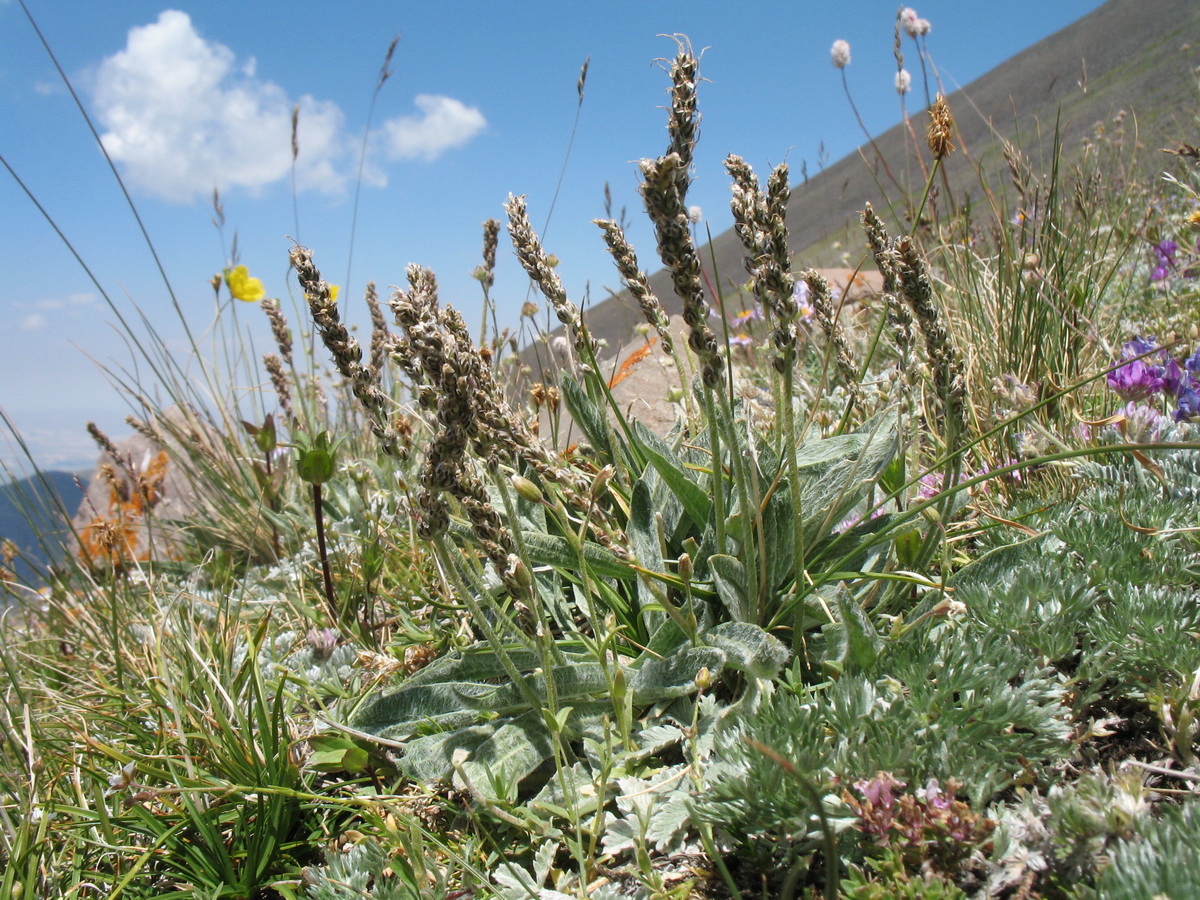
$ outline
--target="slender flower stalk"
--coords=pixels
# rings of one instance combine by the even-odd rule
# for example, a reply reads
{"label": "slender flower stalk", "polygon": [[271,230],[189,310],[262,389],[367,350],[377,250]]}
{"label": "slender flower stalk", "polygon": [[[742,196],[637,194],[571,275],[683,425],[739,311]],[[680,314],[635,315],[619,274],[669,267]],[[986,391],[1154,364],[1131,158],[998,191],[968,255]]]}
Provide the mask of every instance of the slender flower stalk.
{"label": "slender flower stalk", "polygon": [[884,171],[891,182],[899,188],[899,185],[891,171],[886,158],[881,152],[869,130],[866,126],[858,110],[848,85],[846,70],[851,61],[850,44],[844,40],[838,39],[831,47],[831,60],[833,65],[839,71],[845,95],[857,122],[874,151],[877,164],[882,165]]}
{"label": "slender flower stalk", "polygon": [[509,218],[508,231],[520,263],[554,309],[559,320],[567,329],[574,342],[578,358],[586,364],[594,359],[598,347],[587,332],[578,307],[569,300],[560,278],[555,272],[530,222],[524,197],[510,195],[504,206]]}
{"label": "slender flower stalk", "polygon": [[[500,226],[498,220],[489,217],[483,224],[483,265],[476,270],[475,276],[480,282],[483,294],[481,329],[479,339],[479,347],[487,345],[487,325],[489,311],[492,315],[494,327],[496,325],[495,312],[495,305],[490,296],[490,291],[494,284],[496,256]],[[498,328],[494,329],[498,334]]]}
{"label": "slender flower stalk", "polygon": [[352,391],[368,414],[371,429],[381,443],[381,448],[389,455],[403,456],[408,451],[400,445],[398,434],[391,421],[390,400],[380,389],[370,368],[361,364],[362,353],[359,345],[341,322],[331,289],[313,263],[311,251],[302,247],[294,247],[290,255],[292,263],[307,299],[311,315],[340,374],[350,382]]}
{"label": "slender flower stalk", "polygon": [[261,301],[260,306],[270,322],[272,333],[277,345],[281,359],[290,369],[293,365],[293,351],[292,336],[285,317],[282,312],[277,298],[266,298]]}
{"label": "slender flower stalk", "polygon": [[716,337],[708,324],[708,308],[700,275],[700,261],[692,240],[686,208],[682,204],[677,185],[677,176],[684,162],[675,152],[656,160],[643,160],[640,165],[644,180],[641,189],[647,211],[656,229],[659,256],[670,272],[676,293],[683,302],[683,317],[689,328],[689,346],[701,362],[701,381],[710,390],[720,385],[724,362]]}
{"label": "slender flower stalk", "polygon": [[849,342],[839,320],[838,311],[833,302],[832,293],[828,281],[812,268],[803,272],[801,276],[808,285],[818,322],[833,351],[835,365],[846,386],[850,397],[845,416],[861,403],[861,388],[859,384],[859,371],[853,359]]}

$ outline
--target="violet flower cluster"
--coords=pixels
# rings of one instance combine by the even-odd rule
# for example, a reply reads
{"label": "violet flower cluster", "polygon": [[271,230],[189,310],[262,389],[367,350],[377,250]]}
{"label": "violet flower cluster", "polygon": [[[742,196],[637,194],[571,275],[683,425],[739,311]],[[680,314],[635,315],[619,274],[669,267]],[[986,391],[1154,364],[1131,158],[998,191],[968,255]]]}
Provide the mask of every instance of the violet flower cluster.
{"label": "violet flower cluster", "polygon": [[1152,248],[1155,260],[1150,276],[1150,280],[1155,282],[1164,281],[1169,277],[1171,272],[1177,268],[1178,264],[1176,255],[1178,251],[1178,245],[1174,240],[1164,239]]}
{"label": "violet flower cluster", "polygon": [[1174,421],[1192,421],[1200,417],[1200,347],[1181,364],[1160,348],[1154,337],[1144,338],[1139,336],[1124,344],[1122,350],[1122,358],[1126,363],[1108,373],[1107,380],[1110,387],[1123,399],[1130,402],[1144,400],[1160,393],[1175,404]]}

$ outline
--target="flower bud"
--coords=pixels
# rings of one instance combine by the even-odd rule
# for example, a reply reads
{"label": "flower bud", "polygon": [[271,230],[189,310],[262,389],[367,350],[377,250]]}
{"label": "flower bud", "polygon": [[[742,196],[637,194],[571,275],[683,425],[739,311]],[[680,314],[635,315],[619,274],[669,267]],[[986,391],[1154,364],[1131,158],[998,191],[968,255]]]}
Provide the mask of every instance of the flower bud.
{"label": "flower bud", "polygon": [[686,583],[691,581],[694,573],[694,569],[691,556],[687,553],[684,553],[679,556],[677,564],[677,570],[681,579]]}
{"label": "flower bud", "polygon": [[540,490],[536,484],[530,480],[520,475],[513,475],[510,480],[519,496],[528,501],[536,503],[543,503],[543,496]]}

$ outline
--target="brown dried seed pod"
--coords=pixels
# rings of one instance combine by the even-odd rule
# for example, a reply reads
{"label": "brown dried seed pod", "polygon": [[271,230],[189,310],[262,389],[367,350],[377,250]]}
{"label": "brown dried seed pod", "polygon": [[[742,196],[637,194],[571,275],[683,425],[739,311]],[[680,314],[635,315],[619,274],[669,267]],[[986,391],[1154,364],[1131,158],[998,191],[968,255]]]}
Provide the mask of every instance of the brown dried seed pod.
{"label": "brown dried seed pod", "polygon": [[926,137],[928,146],[933,153],[936,159],[940,160],[950,155],[954,149],[953,141],[954,123],[952,113],[944,95],[939,93],[929,112],[930,119]]}

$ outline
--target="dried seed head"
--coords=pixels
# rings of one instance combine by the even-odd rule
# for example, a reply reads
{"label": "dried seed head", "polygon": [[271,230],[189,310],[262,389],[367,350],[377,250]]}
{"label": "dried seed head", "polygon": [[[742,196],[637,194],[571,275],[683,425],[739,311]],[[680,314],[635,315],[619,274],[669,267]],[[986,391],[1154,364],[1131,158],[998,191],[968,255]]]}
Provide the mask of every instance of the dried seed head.
{"label": "dried seed head", "polygon": [[380,442],[385,453],[392,455],[399,454],[395,433],[390,424],[391,414],[389,398],[380,390],[375,373],[370,366],[363,366],[361,348],[342,323],[330,287],[312,261],[311,250],[298,246],[291,249],[290,258],[306,297],[311,315],[324,344],[329,351],[340,374],[350,383],[352,391],[367,412],[371,429]]}
{"label": "dried seed head", "polygon": [[636,254],[617,222],[611,219],[594,219],[593,223],[601,228],[606,243],[626,287],[637,301],[649,325],[653,327],[661,339],[663,351],[670,353],[673,349],[673,339],[670,331],[669,318],[665,309],[650,287],[647,274],[639,268]]}
{"label": "dried seed head", "polygon": [[292,417],[291,395],[290,382],[287,377],[281,358],[275,354],[264,354],[263,359],[264,365],[270,377],[271,381],[279,400],[281,408],[288,417]]}
{"label": "dried seed head", "polygon": [[599,349],[585,329],[579,308],[568,299],[565,289],[531,224],[528,215],[524,196],[518,197],[510,195],[504,205],[509,219],[508,230],[519,262],[553,307],[560,322],[566,326],[575,343],[576,352],[585,360]]}
{"label": "dried seed head", "polygon": [[370,363],[376,385],[381,382],[388,352],[394,338],[389,329],[378,298],[374,281],[367,283],[365,298],[369,311],[372,324],[372,332],[370,350]]}
{"label": "dried seed head", "polygon": [[268,318],[271,325],[272,333],[279,348],[282,360],[290,366],[292,365],[292,337],[278,300],[274,298],[265,298],[261,301],[260,306]]}
{"label": "dried seed head", "polygon": [[483,256],[484,260],[483,271],[483,276],[480,280],[485,290],[490,290],[494,283],[494,272],[496,260],[496,254],[500,224],[496,219],[490,218],[483,223]]}
{"label": "dried seed head", "polygon": [[691,236],[686,210],[683,206],[676,179],[682,161],[676,152],[655,160],[642,160],[639,165],[644,179],[640,188],[647,212],[656,228],[659,256],[670,271],[675,292],[683,300],[683,317],[689,328],[689,346],[700,360],[702,381],[710,388],[716,387],[720,382],[724,362],[716,338],[708,324],[708,308],[700,278],[701,266]]}
{"label": "dried seed head", "polygon": [[930,118],[926,137],[928,146],[938,161],[952,154],[954,148],[953,141],[954,123],[950,108],[944,96],[939,93],[929,112]]}

